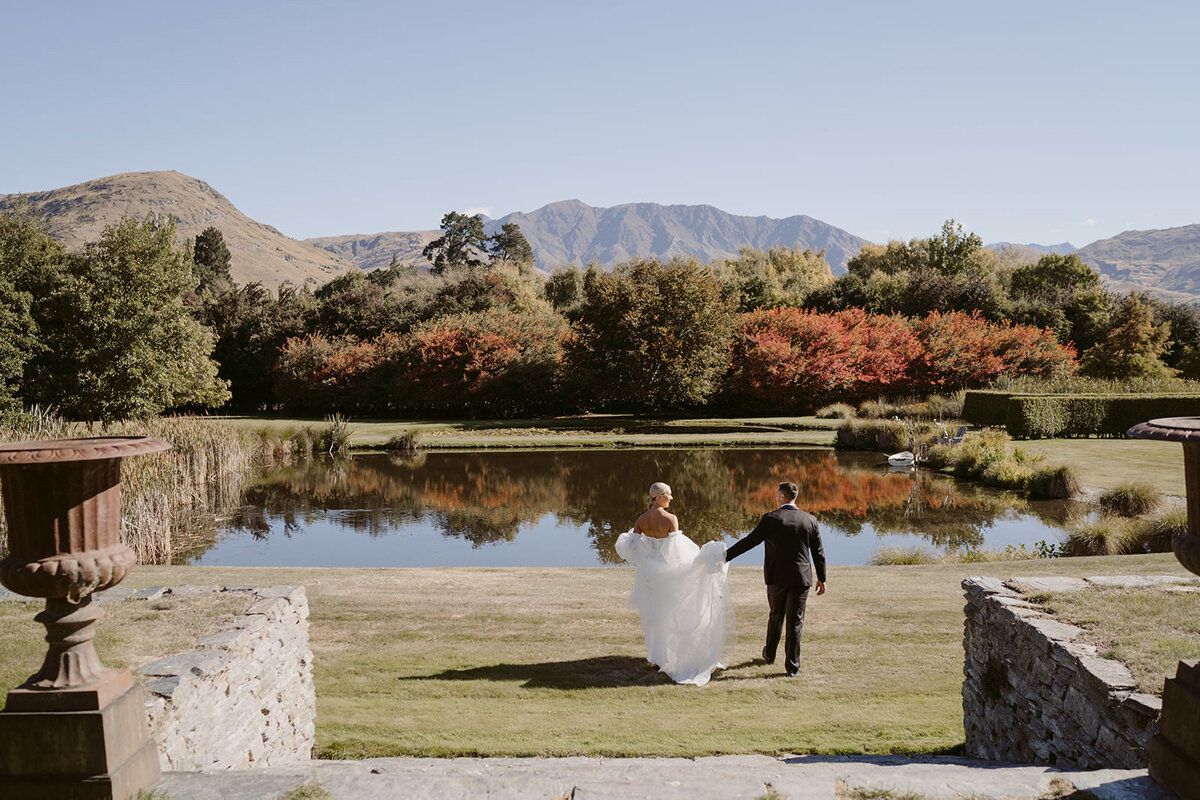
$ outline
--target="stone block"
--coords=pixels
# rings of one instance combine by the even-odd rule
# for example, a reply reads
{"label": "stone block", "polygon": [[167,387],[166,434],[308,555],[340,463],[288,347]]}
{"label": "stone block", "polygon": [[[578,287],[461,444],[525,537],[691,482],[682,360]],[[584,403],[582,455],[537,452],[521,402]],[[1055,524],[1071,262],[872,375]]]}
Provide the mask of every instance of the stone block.
{"label": "stone block", "polygon": [[1037,632],[1044,640],[1047,645],[1068,642],[1084,633],[1083,629],[1077,626],[1057,621],[1045,617],[1041,618],[1030,618],[1025,621],[1030,629]]}
{"label": "stone block", "polygon": [[268,587],[257,590],[258,595],[265,598],[272,597],[281,597],[287,600],[290,604],[298,602],[302,598],[306,598],[305,588],[302,586],[281,585],[277,586]]}
{"label": "stone block", "polygon": [[246,611],[246,615],[262,615],[272,619],[278,619],[282,617],[289,604],[287,600],[281,597],[266,597],[256,602]]}
{"label": "stone block", "polygon": [[162,586],[154,586],[145,588],[137,591],[132,595],[130,599],[135,600],[155,600],[159,599],[165,595],[167,588]]}
{"label": "stone block", "polygon": [[197,647],[201,649],[219,649],[232,650],[249,644],[252,634],[243,628],[235,628],[204,637],[197,641]]}
{"label": "stone block", "polygon": [[216,585],[180,585],[169,588],[169,594],[180,597],[186,597],[209,593],[215,593],[220,591],[220,587]]}
{"label": "stone block", "polygon": [[1015,577],[1004,582],[1004,587],[1021,594],[1030,594],[1081,591],[1089,587],[1086,580],[1066,577],[1038,577]]}
{"label": "stone block", "polygon": [[1088,687],[1103,697],[1107,695],[1121,692],[1128,693],[1136,690],[1137,684],[1129,670],[1123,663],[1113,660],[1091,655],[1083,655],[1079,660]]}
{"label": "stone block", "polygon": [[237,628],[255,632],[265,629],[269,624],[269,620],[265,615],[257,614],[250,615],[245,614],[235,618],[227,624],[227,628]]}
{"label": "stone block", "polygon": [[227,660],[224,655],[213,652],[189,652],[166,657],[141,666],[138,670],[143,674],[156,677],[171,677],[180,676],[188,673],[199,676],[210,675],[218,673],[225,667]]}
{"label": "stone block", "polygon": [[179,677],[164,677],[147,683],[146,688],[148,692],[168,700],[170,700],[181,683]]}

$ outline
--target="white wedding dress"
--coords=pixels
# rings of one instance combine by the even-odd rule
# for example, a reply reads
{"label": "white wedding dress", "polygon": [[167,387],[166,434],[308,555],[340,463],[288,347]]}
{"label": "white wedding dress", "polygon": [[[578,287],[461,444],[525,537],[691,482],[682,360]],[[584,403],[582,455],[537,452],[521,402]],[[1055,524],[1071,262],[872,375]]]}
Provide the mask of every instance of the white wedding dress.
{"label": "white wedding dress", "polygon": [[725,544],[711,541],[700,548],[678,530],[663,539],[629,531],[618,537],[614,548],[623,559],[636,565],[634,583],[629,603],[640,614],[649,661],[657,666],[676,682],[701,686],[708,682],[714,669],[723,668],[722,654],[730,651],[736,642],[736,628],[727,579],[728,566],[725,560]]}

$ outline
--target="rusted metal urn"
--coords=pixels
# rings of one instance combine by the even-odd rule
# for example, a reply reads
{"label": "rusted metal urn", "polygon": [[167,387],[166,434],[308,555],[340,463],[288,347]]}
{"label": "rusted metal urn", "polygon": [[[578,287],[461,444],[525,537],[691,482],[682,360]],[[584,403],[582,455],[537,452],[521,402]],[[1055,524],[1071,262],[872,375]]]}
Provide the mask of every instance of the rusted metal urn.
{"label": "rusted metal urn", "polygon": [[[1159,731],[1151,740],[1149,750],[1149,772],[1151,777],[1181,798],[1200,798],[1200,661],[1179,661],[1175,678],[1167,678],[1164,683]],[[1180,442],[1183,446],[1188,530],[1173,537],[1172,548],[1178,561],[1191,572],[1200,575],[1200,417],[1175,417],[1155,419],[1134,426],[1126,432],[1130,437]]]}
{"label": "rusted metal urn", "polygon": [[1187,532],[1174,538],[1172,548],[1179,562],[1191,572],[1200,575],[1200,417],[1176,417],[1155,419],[1135,425],[1126,432],[1129,437],[1179,442],[1183,445],[1188,528]]}
{"label": "rusted metal urn", "polygon": [[18,594],[48,599],[46,609],[35,618],[46,626],[49,650],[42,667],[23,687],[30,689],[69,689],[89,685],[108,676],[93,647],[94,623],[104,614],[92,601],[91,594],[119,584],[137,560],[133,551],[121,543],[120,461],[125,457],[169,449],[170,445],[161,439],[146,437],[103,437],[0,444],[0,482],[8,531],[9,556],[0,562],[0,583]]}

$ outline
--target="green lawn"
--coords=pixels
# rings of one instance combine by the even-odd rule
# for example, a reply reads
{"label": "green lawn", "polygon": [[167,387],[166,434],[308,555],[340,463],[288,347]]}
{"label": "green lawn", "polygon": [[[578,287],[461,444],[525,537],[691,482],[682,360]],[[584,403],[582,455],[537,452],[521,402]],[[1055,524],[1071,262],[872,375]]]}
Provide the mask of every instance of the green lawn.
{"label": "green lawn", "polygon": [[[125,583],[134,586],[187,583],[256,584],[302,583],[308,586],[318,702],[318,750],[325,758],[394,755],[556,755],[579,754],[689,756],[723,753],[819,752],[823,753],[944,752],[962,743],[962,578],[969,575],[1186,574],[1170,555],[1154,555],[984,564],[831,568],[828,595],[810,598],[800,678],[785,679],[780,668],[757,663],[766,609],[759,568],[737,567],[731,571],[740,638],[729,668],[704,688],[673,685],[645,664],[638,616],[625,605],[633,574],[629,569],[332,569],[137,567]],[[35,668],[41,627],[25,619],[0,628],[0,676],[12,686]],[[109,633],[101,643],[101,657],[116,664],[128,658],[115,650],[131,637]]]}
{"label": "green lawn", "polygon": [[[661,418],[614,414],[529,420],[396,420],[350,419],[351,446],[357,448],[379,447],[394,436],[409,430],[420,434],[423,445],[431,449],[460,449],[548,447],[748,446],[811,445],[832,445],[833,431],[841,421],[810,417],[732,418]],[[251,430],[268,430],[283,433],[307,426],[323,426],[322,419],[285,418],[248,416],[223,418],[238,427]]]}
{"label": "green lawn", "polygon": [[1182,447],[1179,443],[1133,439],[1046,439],[1014,442],[1014,445],[1031,453],[1042,454],[1051,462],[1070,464],[1076,471],[1082,483],[1089,487],[1110,488],[1124,482],[1137,481],[1150,483],[1166,494],[1184,496],[1184,472]]}

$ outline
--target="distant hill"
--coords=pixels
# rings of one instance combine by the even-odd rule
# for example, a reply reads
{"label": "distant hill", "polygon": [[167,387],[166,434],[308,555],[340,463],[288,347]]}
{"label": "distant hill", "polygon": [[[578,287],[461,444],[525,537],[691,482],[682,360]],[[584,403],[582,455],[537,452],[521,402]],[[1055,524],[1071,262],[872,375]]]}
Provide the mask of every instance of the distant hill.
{"label": "distant hill", "polygon": [[[678,255],[693,256],[704,262],[735,256],[742,247],[765,249],[783,245],[826,250],[826,257],[836,275],[844,272],[846,262],[868,241],[808,216],[781,218],[735,216],[708,205],[663,205],[652,203],[625,204],[609,208],[593,207],[574,199],[553,203],[529,213],[513,213],[487,223],[484,228],[490,233],[506,222],[516,222],[534,250],[536,267],[547,269],[563,265],[596,262],[605,266],[637,257],[667,258]],[[419,253],[426,243],[439,234],[436,230],[407,233],[383,233],[370,236],[339,236],[305,240],[368,269],[388,264],[394,251],[401,261],[425,264]]]}
{"label": "distant hill", "polygon": [[1081,258],[1099,271],[1113,288],[1125,291],[1131,290],[1146,291],[1177,301],[1189,296],[1194,300],[1200,299],[1200,224],[1159,230],[1127,231],[1116,236],[1091,243],[1078,251]]}
{"label": "distant hill", "polygon": [[317,237],[304,240],[304,242],[327,251],[340,257],[364,270],[388,267],[394,254],[400,263],[428,266],[429,262],[421,254],[426,245],[441,235],[441,230],[425,230],[412,232],[394,232],[365,235],[356,234],[352,235]]}
{"label": "distant hill", "polygon": [[[70,249],[79,248],[84,242],[97,239],[106,226],[117,222],[124,216],[142,218],[149,212],[165,213],[175,218],[180,236],[191,238],[210,225],[220,229],[232,255],[231,270],[237,283],[259,281],[272,290],[283,282],[321,284],[354,265],[334,253],[287,237],[274,228],[246,217],[225,197],[204,182],[175,171],[120,173],[60,189],[21,194],[44,218],[53,237]],[[0,208],[9,206],[18,195],[0,195]]]}
{"label": "distant hill", "polygon": [[985,245],[985,248],[1002,253],[1010,253],[1029,258],[1036,259],[1048,254],[1054,254],[1065,255],[1076,252],[1076,248],[1068,242],[1054,245],[1043,245],[1031,243],[1025,244],[1006,242],[999,242]]}

